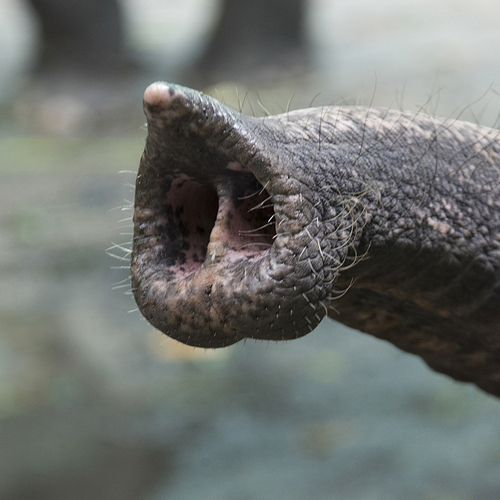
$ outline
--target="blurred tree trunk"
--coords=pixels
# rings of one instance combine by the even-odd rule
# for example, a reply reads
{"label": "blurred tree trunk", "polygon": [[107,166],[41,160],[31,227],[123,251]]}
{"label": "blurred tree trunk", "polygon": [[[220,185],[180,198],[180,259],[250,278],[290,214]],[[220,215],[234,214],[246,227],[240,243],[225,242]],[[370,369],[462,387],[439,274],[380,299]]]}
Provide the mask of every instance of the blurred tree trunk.
{"label": "blurred tree trunk", "polygon": [[304,68],[307,64],[308,56],[307,45],[304,32],[304,19],[307,5],[305,0],[224,0],[221,17],[214,31],[213,37],[196,65],[196,70],[212,80],[250,74],[254,71],[287,71]]}
{"label": "blurred tree trunk", "polygon": [[122,66],[126,59],[125,39],[123,27],[121,11],[117,0],[28,0],[40,21],[42,38],[39,59],[39,69],[48,69],[60,66],[78,68],[88,71],[116,70]]}

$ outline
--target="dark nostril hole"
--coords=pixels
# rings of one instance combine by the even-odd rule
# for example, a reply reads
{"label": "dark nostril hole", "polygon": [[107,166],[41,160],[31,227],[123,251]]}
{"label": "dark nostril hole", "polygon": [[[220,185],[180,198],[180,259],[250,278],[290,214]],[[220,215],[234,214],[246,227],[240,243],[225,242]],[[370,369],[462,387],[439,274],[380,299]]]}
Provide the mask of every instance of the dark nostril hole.
{"label": "dark nostril hole", "polygon": [[255,188],[254,193],[246,194],[240,198],[240,203],[237,208],[240,215],[241,227],[239,230],[239,237],[241,249],[252,250],[256,252],[261,252],[272,246],[273,240],[276,233],[276,229],[274,207],[271,197],[259,183]]}
{"label": "dark nostril hole", "polygon": [[189,273],[196,271],[204,261],[211,233],[216,220],[218,208],[218,197],[214,188],[204,185],[189,178],[178,178],[173,180],[166,196],[165,214],[167,218],[166,236],[168,241],[165,243],[164,256],[165,263],[170,266],[178,266],[178,270]]}

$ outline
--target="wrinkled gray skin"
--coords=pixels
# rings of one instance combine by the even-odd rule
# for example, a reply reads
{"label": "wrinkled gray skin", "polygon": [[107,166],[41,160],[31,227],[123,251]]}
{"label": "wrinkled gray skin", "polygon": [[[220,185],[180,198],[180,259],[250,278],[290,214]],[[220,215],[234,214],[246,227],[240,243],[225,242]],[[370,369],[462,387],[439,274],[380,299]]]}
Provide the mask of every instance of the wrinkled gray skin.
{"label": "wrinkled gray skin", "polygon": [[404,350],[421,356],[431,368],[462,381],[469,381],[500,397],[500,132],[461,121],[435,119],[426,115],[359,107],[326,107],[296,111],[260,119],[239,114],[207,96],[183,87],[156,82],[145,91],[144,107],[148,122],[148,136],[137,179],[134,221],[134,241],[131,266],[133,291],[141,312],[157,329],[186,344],[209,348],[226,346],[246,338],[273,340],[293,339],[311,332],[325,315],[349,326],[387,340]]}

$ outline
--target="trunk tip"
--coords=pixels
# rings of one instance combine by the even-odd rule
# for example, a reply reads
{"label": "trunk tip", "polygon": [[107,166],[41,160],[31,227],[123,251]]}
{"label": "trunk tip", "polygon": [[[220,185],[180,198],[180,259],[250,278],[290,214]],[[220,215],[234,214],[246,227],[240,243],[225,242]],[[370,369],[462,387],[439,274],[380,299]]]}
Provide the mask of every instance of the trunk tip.
{"label": "trunk tip", "polygon": [[164,82],[160,81],[153,83],[147,87],[144,93],[143,101],[145,106],[150,108],[154,107],[158,107],[163,109],[168,108],[176,92],[174,87]]}

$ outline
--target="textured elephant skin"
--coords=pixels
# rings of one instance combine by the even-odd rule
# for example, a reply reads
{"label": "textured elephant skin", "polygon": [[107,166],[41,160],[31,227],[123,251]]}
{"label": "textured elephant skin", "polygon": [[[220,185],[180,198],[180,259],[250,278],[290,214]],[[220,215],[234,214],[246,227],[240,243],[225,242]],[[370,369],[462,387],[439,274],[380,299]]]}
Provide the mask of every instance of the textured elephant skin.
{"label": "textured elephant skin", "polygon": [[133,249],[131,263],[133,294],[144,317],[160,331],[186,344],[208,348],[224,347],[243,339],[290,340],[311,332],[325,315],[354,328],[389,341],[404,350],[421,356],[430,367],[461,381],[472,382],[491,394],[500,395],[500,131],[465,122],[391,110],[359,107],[320,107],[260,118],[244,116],[202,93],[180,86],[158,82],[149,86],[144,95],[144,108],[148,123],[148,134],[136,181]]}

